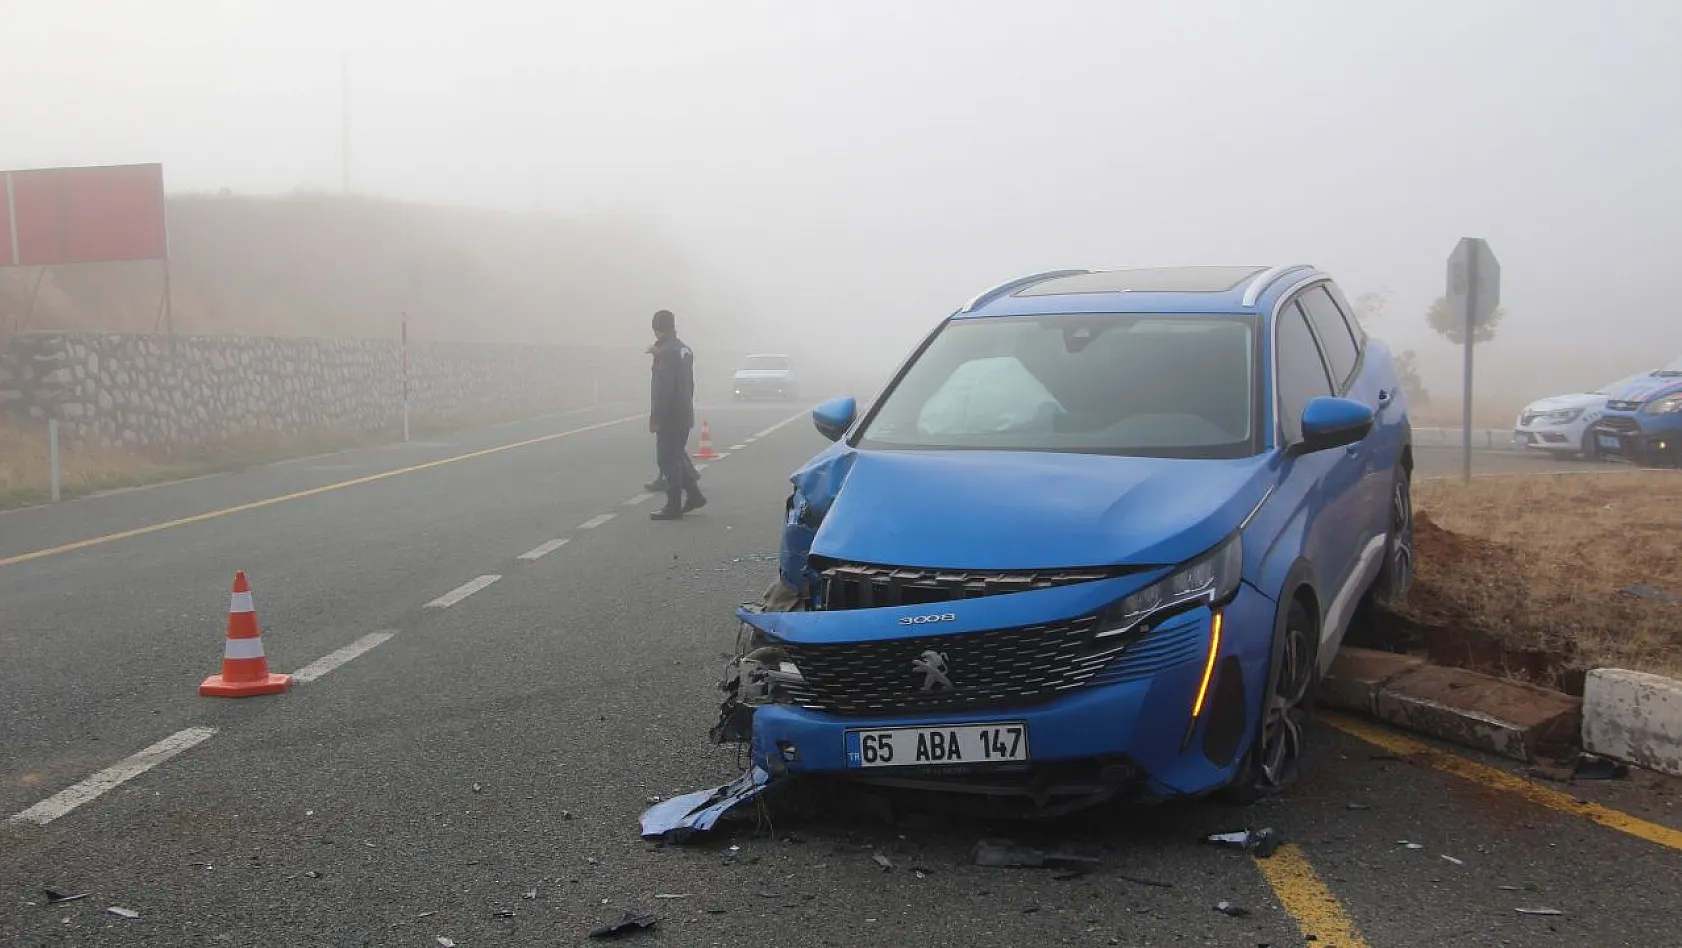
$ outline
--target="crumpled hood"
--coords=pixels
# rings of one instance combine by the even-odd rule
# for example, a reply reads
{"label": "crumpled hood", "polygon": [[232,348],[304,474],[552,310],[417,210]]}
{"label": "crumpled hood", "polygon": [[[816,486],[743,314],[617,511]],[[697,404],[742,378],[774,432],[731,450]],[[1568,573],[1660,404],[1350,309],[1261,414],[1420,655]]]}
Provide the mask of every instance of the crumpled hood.
{"label": "crumpled hood", "polygon": [[1616,401],[1645,403],[1656,398],[1682,391],[1682,378],[1662,376],[1648,376],[1619,385],[1610,392],[1610,399]]}
{"label": "crumpled hood", "polygon": [[1529,404],[1524,409],[1524,413],[1540,413],[1563,410],[1586,409],[1603,405],[1608,396],[1603,394],[1585,393],[1573,393],[1544,398]]}
{"label": "crumpled hood", "polygon": [[845,449],[826,452],[796,478],[814,508],[829,507],[810,547],[813,554],[851,562],[971,570],[1007,570],[1175,564],[1207,551],[1232,532],[1261,499],[1267,481],[1265,456],[1237,461],[1176,460],[1029,452],[861,452]]}

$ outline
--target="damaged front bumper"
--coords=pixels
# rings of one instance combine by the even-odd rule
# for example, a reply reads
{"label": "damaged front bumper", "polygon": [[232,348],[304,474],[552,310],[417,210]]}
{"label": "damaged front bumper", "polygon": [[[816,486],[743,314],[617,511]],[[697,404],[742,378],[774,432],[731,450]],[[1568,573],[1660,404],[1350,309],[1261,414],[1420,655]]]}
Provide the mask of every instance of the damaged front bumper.
{"label": "damaged front bumper", "polygon": [[[1153,799],[1204,794],[1229,783],[1253,736],[1268,663],[1275,604],[1246,585],[1222,611],[1227,634],[1217,642],[1210,634],[1213,612],[1202,607],[1174,617],[1115,655],[1101,671],[1062,691],[1019,703],[997,702],[923,713],[908,708],[838,714],[800,667],[803,646],[839,648],[860,635],[880,652],[901,640],[879,632],[897,622],[895,611],[804,612],[793,590],[779,582],[761,607],[743,609],[744,638],[721,686],[727,696],[710,737],[717,743],[748,743],[753,765],[773,777],[821,775],[885,786],[1023,799],[1043,814],[1115,798]],[[990,620],[1011,625],[1020,609],[1055,615],[1078,614],[1115,595],[1096,582],[1083,589],[1048,590],[998,598]],[[1018,735],[1027,749],[1000,762],[969,756],[932,762],[918,756],[918,740],[940,733],[974,749],[977,735]],[[867,760],[866,739],[891,730],[914,756],[888,764]],[[905,637],[904,667],[883,668],[882,675],[903,677],[908,695],[916,690],[911,665],[928,636]],[[974,668],[953,666],[952,680],[961,682]],[[1192,714],[1201,691],[1207,696],[1200,713]],[[957,650],[966,631],[949,638]],[[1042,674],[1044,669],[1022,669],[1023,676]]]}

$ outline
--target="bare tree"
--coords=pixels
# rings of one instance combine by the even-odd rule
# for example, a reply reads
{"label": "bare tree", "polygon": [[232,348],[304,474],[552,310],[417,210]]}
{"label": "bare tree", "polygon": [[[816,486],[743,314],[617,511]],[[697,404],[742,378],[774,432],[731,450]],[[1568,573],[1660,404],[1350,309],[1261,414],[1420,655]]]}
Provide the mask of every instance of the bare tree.
{"label": "bare tree", "polygon": [[[1440,296],[1431,305],[1426,314],[1426,318],[1430,327],[1456,346],[1465,342],[1464,318],[1455,311],[1446,298]],[[1486,343],[1493,339],[1497,326],[1504,316],[1504,308],[1498,306],[1487,320],[1476,327],[1473,338],[1476,343]]]}

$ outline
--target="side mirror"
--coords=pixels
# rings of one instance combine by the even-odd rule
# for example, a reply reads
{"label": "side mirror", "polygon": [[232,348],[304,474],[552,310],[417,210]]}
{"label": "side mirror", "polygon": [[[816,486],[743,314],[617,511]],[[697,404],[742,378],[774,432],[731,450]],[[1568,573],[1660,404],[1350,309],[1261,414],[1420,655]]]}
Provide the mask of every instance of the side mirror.
{"label": "side mirror", "polygon": [[1369,434],[1374,424],[1375,413],[1369,406],[1351,399],[1322,396],[1312,399],[1304,408],[1301,420],[1303,440],[1294,451],[1299,454],[1314,453],[1357,443]]}
{"label": "side mirror", "polygon": [[853,397],[843,397],[828,400],[815,407],[812,412],[813,423],[817,431],[829,441],[836,441],[845,435],[852,425],[856,417],[857,405]]}

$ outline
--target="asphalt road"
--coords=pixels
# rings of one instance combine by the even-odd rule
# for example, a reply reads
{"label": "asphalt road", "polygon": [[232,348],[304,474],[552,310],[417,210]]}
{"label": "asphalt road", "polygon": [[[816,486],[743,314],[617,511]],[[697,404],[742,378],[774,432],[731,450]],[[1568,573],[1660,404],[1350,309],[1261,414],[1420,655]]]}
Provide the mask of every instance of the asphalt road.
{"label": "asphalt road", "polygon": [[[635,407],[591,411],[414,444],[302,460],[209,479],[0,515],[0,816],[52,814],[50,822],[0,822],[0,945],[569,945],[629,910],[656,913],[658,928],[633,938],[672,945],[1274,945],[1418,945],[1675,945],[1682,916],[1682,784],[1647,775],[1599,784],[1550,784],[1514,775],[1509,767],[1337,718],[1315,727],[1319,757],[1307,780],[1281,802],[1245,809],[1200,802],[1102,814],[1052,828],[945,820],[894,826],[860,817],[782,818],[765,834],[746,823],[690,848],[654,847],[637,839],[637,817],[650,799],[723,783],[740,772],[736,757],[705,742],[718,705],[713,685],[736,635],[731,610],[769,580],[788,472],[823,444],[795,405],[708,407],[716,447],[729,455],[703,471],[710,505],[683,523],[650,523],[640,486],[653,472],[652,442]],[[199,698],[197,682],[218,669],[233,570],[248,572],[271,665],[296,671],[350,646],[366,650],[283,696],[238,700]],[[971,866],[969,849],[984,836],[1093,847],[1104,864],[1087,876]],[[1290,844],[1268,860],[1197,842],[1204,834],[1271,826]],[[159,742],[179,752],[99,793],[61,794]],[[1480,473],[1549,468],[1540,459],[1481,454]],[[1455,473],[1454,452],[1421,451],[1422,475]],[[85,899],[46,905],[46,888]],[[1215,911],[1224,900],[1249,910],[1242,918]]]}

